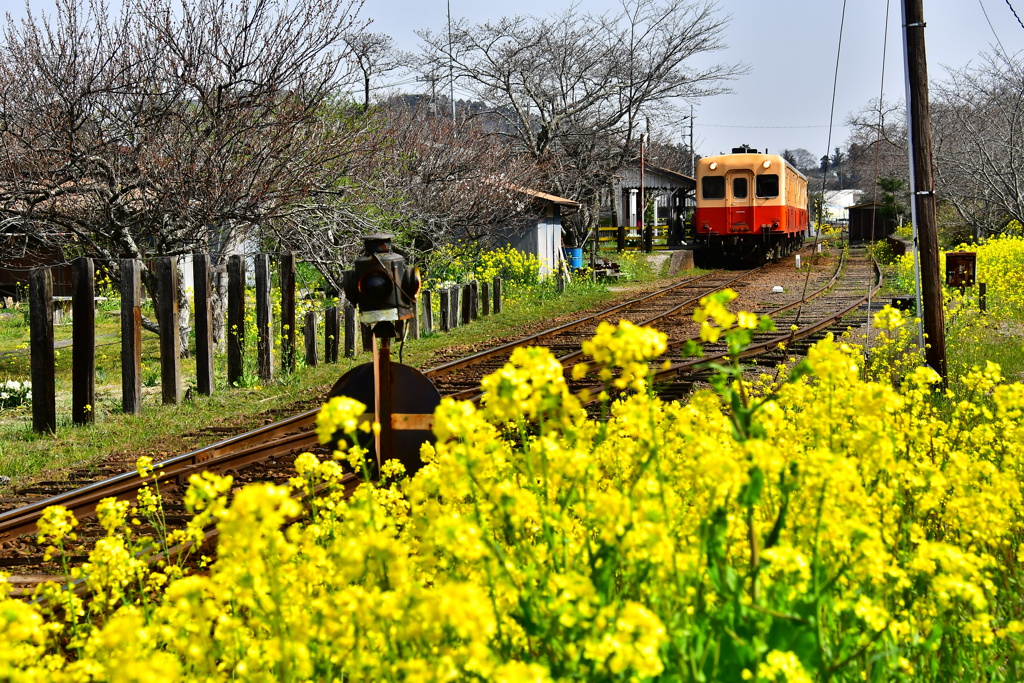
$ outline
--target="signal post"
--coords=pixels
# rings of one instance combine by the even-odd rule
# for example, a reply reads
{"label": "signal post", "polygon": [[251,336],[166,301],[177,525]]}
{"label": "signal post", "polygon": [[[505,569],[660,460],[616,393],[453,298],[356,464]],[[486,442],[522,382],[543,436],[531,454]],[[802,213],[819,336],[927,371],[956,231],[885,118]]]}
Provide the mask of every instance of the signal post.
{"label": "signal post", "polygon": [[[392,250],[392,235],[376,234],[364,236],[364,254],[356,259],[351,270],[345,272],[343,285],[347,299],[358,308],[360,322],[371,327],[373,362],[351,369],[333,388],[330,394],[349,396],[372,406],[380,429],[374,440],[374,452],[377,468],[387,459],[398,458],[410,474],[423,464],[418,459],[418,444],[433,437],[431,433],[433,411],[440,402],[440,395],[429,379],[411,367],[391,361],[391,343],[393,339],[403,339],[416,313],[416,301],[422,282],[418,268],[406,266],[404,257]],[[367,385],[372,373],[372,387]]]}

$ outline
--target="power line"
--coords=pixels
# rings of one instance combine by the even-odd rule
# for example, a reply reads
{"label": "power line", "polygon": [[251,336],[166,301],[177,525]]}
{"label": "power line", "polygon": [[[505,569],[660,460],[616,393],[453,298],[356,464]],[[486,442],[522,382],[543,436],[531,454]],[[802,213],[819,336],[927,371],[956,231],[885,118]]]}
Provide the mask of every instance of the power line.
{"label": "power line", "polygon": [[740,125],[708,124],[702,124],[703,127],[726,128],[759,129],[805,129],[830,128],[832,124],[824,125],[785,126],[762,126]]}
{"label": "power line", "polygon": [[1014,8],[1010,2],[1010,0],[1005,0],[1006,4],[1014,15],[1020,25],[1024,28],[1024,24]]}
{"label": "power line", "polygon": [[[979,0],[979,5],[980,5],[984,16],[993,35],[1003,54],[1007,53],[1001,42],[988,15],[984,5],[983,0]],[[1012,5],[1010,8],[1013,11]],[[1009,4],[1008,0],[1007,0],[1007,4]]]}

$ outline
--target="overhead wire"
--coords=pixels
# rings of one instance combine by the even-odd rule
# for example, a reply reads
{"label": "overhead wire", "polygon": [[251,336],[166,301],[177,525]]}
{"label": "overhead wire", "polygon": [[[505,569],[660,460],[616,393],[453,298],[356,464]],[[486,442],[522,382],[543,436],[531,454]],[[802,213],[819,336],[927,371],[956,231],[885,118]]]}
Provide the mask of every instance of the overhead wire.
{"label": "overhead wire", "polygon": [[[820,236],[820,229],[823,216],[825,187],[828,173],[827,156],[831,146],[836,104],[838,83],[838,75],[841,58],[842,39],[844,31],[847,2],[844,0],[841,14],[839,36],[836,54],[829,122],[829,130],[827,138],[826,155],[826,163],[822,174],[821,195],[821,200],[818,207],[817,226],[814,241],[812,245],[813,251],[817,252]],[[809,267],[804,281],[801,301],[806,298],[811,270]],[[802,301],[796,312],[794,325],[799,325],[800,318],[803,308]]]}
{"label": "overhead wire", "polygon": [[709,124],[702,124],[702,127],[711,128],[728,128],[751,129],[805,129],[828,128],[832,125],[831,124],[792,126],[768,126],[762,125],[758,126],[746,125]]}
{"label": "overhead wire", "polygon": [[[978,0],[983,14],[990,29],[1001,51],[1004,55],[1007,54],[1005,49],[1001,42],[996,32],[982,0]],[[1016,17],[1016,13],[1013,9],[1012,5],[1009,7]],[[1007,4],[1009,5],[1009,1],[1007,0]],[[1018,23],[1020,20],[1018,16]]]}
{"label": "overhead wire", "polygon": [[[875,242],[875,234],[877,211],[882,126],[884,121],[883,104],[888,33],[891,0],[887,0],[885,26],[883,37],[880,82],[878,106],[878,122],[876,132],[875,157],[871,219],[871,243]],[[872,327],[871,323],[872,289],[869,284],[868,291],[867,304],[868,322],[863,353],[865,370],[867,367],[867,359],[871,336]]]}
{"label": "overhead wire", "polygon": [[1009,0],[1005,0],[1006,3],[1023,29],[1024,27],[1024,23],[1019,16]]}

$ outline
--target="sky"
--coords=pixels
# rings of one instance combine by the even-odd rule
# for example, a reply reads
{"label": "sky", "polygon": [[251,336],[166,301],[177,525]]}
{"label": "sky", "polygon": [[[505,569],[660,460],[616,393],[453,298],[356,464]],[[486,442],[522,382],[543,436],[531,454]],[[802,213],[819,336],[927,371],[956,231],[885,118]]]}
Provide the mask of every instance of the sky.
{"label": "sky", "polygon": [[[785,149],[805,148],[817,157],[846,142],[850,131],[845,125],[848,116],[879,96],[882,86],[883,46],[886,33],[887,0],[848,0],[844,11],[844,0],[719,0],[719,11],[732,17],[723,39],[728,48],[709,57],[716,61],[748,63],[750,72],[729,84],[733,92],[695,102],[694,145],[698,153],[705,156],[728,151],[741,143],[780,154]],[[930,79],[942,78],[946,66],[960,69],[999,42],[1010,55],[1024,49],[1024,30],[1011,11],[1011,5],[1024,20],[1024,0],[924,0],[925,37]],[[447,4],[442,0],[366,0],[363,15],[374,20],[371,30],[390,34],[401,48],[414,51],[420,43],[414,32],[421,28],[442,32],[447,26]],[[478,23],[508,15],[544,16],[568,7],[568,0],[450,0],[452,18]],[[900,1],[890,0],[883,90],[887,99],[902,100],[905,92],[902,50]],[[580,8],[595,11],[619,6],[617,0],[581,0]],[[836,103],[832,116],[832,91],[836,82]],[[688,121],[677,126],[688,137]],[[837,51],[840,57],[836,80]]]}
{"label": "sky", "polygon": [[[883,45],[885,98],[902,101],[905,92],[899,0],[717,0],[720,13],[732,17],[723,37],[726,49],[706,57],[717,62],[746,63],[750,72],[729,83],[732,92],[695,102],[694,139],[696,151],[703,156],[726,152],[742,143],[775,153],[802,147],[818,157],[847,142],[849,130],[845,124],[850,114],[861,109],[883,91]],[[930,79],[942,79],[947,67],[961,69],[998,44],[1011,55],[1024,49],[1024,29],[1013,10],[1024,20],[1024,0],[924,0],[925,36]],[[415,30],[445,31],[449,4],[453,21],[461,18],[473,24],[513,15],[545,16],[566,9],[572,0],[365,0],[361,16],[373,20],[370,30],[390,35],[399,49],[417,52],[420,42]],[[619,0],[577,0],[581,10],[598,12],[619,7]],[[24,13],[24,0],[0,0],[0,9],[17,17]],[[426,90],[426,85],[396,76],[404,91]],[[52,11],[53,0],[30,0],[33,10]],[[681,140],[689,135],[689,121],[681,119],[676,127]],[[887,6],[889,15],[887,43],[885,39]],[[469,96],[456,88],[456,98]]]}

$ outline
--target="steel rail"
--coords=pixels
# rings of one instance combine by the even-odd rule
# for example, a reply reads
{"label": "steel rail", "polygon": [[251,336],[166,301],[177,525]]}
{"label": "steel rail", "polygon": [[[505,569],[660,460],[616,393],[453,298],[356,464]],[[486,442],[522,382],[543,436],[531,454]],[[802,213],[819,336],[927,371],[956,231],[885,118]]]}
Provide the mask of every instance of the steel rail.
{"label": "steel rail", "polygon": [[[530,335],[515,340],[423,371],[428,378],[436,378],[502,354],[529,343],[535,343],[589,324],[607,317],[619,311],[633,307],[643,302],[667,295],[677,290],[690,287],[714,276],[721,271],[714,272],[679,282],[671,286],[635,299],[629,300],[583,318]],[[713,291],[726,286],[757,270],[752,268],[722,283],[718,283]]]}
{"label": "steel rail", "polygon": [[[846,255],[844,251],[829,281],[821,287],[797,301],[774,308],[760,314],[769,315],[781,313],[798,307],[820,296],[834,286],[845,264]],[[652,325],[659,321],[676,314],[681,310],[694,303],[708,293],[706,292],[698,296],[687,300],[666,311],[639,323],[641,325]],[[482,395],[478,388],[474,388],[451,393],[445,395],[458,400],[466,400],[477,402],[481,401]],[[581,349],[559,356],[557,360],[565,367],[574,362],[584,355]],[[679,347],[691,340],[678,340],[669,343],[666,351]],[[725,284],[730,284],[753,271],[749,271]],[[602,366],[596,365],[589,369],[591,373],[598,371]]]}
{"label": "steel rail", "polygon": [[[314,409],[183,454],[155,463],[155,470],[165,491],[185,486],[191,474],[205,470],[224,472],[280,455],[317,446],[318,441],[313,430],[318,409]],[[143,478],[135,471],[129,471],[73,490],[46,497],[19,507],[0,513],[0,543],[11,541],[22,535],[35,533],[37,521],[45,508],[55,505],[64,506],[79,519],[93,516],[99,500],[112,497],[124,500],[133,500],[140,489],[152,482],[152,477]],[[622,303],[568,324],[554,327],[493,349],[475,354],[428,370],[424,374],[435,377],[481,361],[522,345],[539,341],[639,304],[700,283],[720,275],[721,271],[714,272],[682,281],[657,291]],[[750,269],[716,285],[711,291],[715,291],[741,279],[757,269]]]}
{"label": "steel rail", "polygon": [[[752,344],[739,355],[740,358],[747,358],[759,355],[781,344],[788,344],[808,337],[827,328],[866,302],[881,286],[881,272],[877,263],[871,262],[876,276],[876,281],[867,294],[856,299],[851,303],[830,316],[808,324],[782,335],[777,336]],[[725,359],[729,356],[728,352],[724,352],[684,361],[653,372],[652,382],[660,382],[677,380],[682,376],[689,374],[700,366]],[[593,397],[603,389],[603,384],[587,387]],[[593,398],[585,404],[591,404],[600,399]]]}
{"label": "steel rail", "polygon": [[[312,428],[319,410],[311,410],[292,417],[159,462],[155,466],[161,482],[174,487],[184,485],[192,473],[206,469],[222,472],[298,449],[316,445],[317,440]],[[131,471],[102,480],[86,486],[42,499],[0,514],[0,543],[11,540],[22,534],[34,532],[37,520],[45,508],[54,505],[62,505],[81,518],[94,514],[96,505],[104,498],[132,499],[142,487],[150,483],[153,479],[140,477],[137,471]]]}

